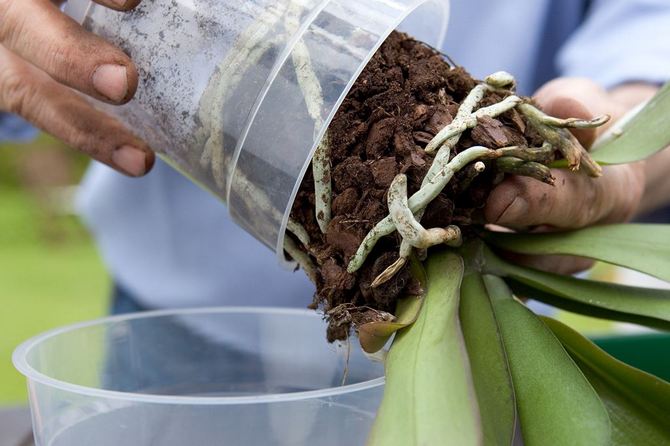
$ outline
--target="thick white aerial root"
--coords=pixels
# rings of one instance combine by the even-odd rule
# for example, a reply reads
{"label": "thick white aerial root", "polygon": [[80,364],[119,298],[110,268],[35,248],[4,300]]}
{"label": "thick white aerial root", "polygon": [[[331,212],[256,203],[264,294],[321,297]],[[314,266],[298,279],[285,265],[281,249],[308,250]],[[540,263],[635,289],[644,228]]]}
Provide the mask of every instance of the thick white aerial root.
{"label": "thick white aerial root", "polygon": [[[436,167],[431,178],[424,182],[421,188],[408,199],[408,208],[416,215],[427,207],[429,203],[435,199],[457,172],[470,163],[482,159],[493,159],[499,156],[496,151],[480,146],[476,146],[465,150],[457,155],[448,163],[443,157],[436,166],[438,162],[437,157],[432,167]],[[362,265],[378,241],[384,236],[390,234],[397,229],[390,214],[378,223],[366,236],[350,261],[347,269],[350,274],[357,271]]]}
{"label": "thick white aerial root", "polygon": [[455,147],[459,140],[462,133],[466,130],[475,127],[478,119],[485,116],[496,117],[512,109],[523,101],[518,97],[513,95],[509,96],[499,103],[473,111],[483,99],[488,92],[495,91],[499,91],[506,87],[511,89],[514,85],[514,79],[509,73],[503,72],[497,72],[487,77],[484,83],[478,85],[469,93],[460,106],[456,116],[453,121],[438,133],[425,148],[426,152],[433,153],[439,149],[443,149],[448,152]]}
{"label": "thick white aerial root", "polygon": [[526,161],[522,159],[511,156],[504,156],[496,160],[496,164],[499,171],[512,174],[531,177],[545,183],[553,186],[555,179],[551,173],[550,168],[543,164],[532,161]]}
{"label": "thick white aerial root", "polygon": [[403,267],[411,253],[412,248],[425,249],[436,245],[443,244],[454,247],[459,247],[462,243],[461,230],[456,226],[449,226],[445,228],[435,228],[427,229],[423,227],[415,217],[408,204],[407,187],[407,176],[399,173],[393,180],[388,191],[388,206],[391,218],[395,227],[402,238],[399,259],[391,265],[373,281],[372,287],[376,287],[386,282],[391,278]]}
{"label": "thick white aerial root", "polygon": [[312,166],[314,179],[315,197],[315,207],[317,223],[322,233],[326,234],[328,225],[331,219],[332,195],[330,149],[328,135],[326,132],[315,152],[312,161]]}
{"label": "thick white aerial root", "polygon": [[[322,89],[313,67],[309,50],[305,42],[301,39],[296,42],[291,54],[293,63],[295,67],[297,80],[304,97],[309,115],[314,121],[315,136],[324,124],[322,113],[324,102]],[[325,133],[315,152],[312,160],[315,194],[315,206],[317,222],[322,233],[326,233],[331,217],[332,189],[331,182],[331,172],[330,151],[328,135]],[[302,9],[296,4],[289,8],[286,21],[287,30],[291,35],[299,31],[299,21]]]}
{"label": "thick white aerial root", "polygon": [[[515,86],[515,79],[507,72],[498,72],[489,76],[472,90],[462,102],[453,121],[438,132],[425,148],[426,152],[436,155],[418,191],[408,198],[407,177],[403,174],[397,175],[391,183],[388,193],[389,215],[377,223],[365,237],[349,262],[347,272],[353,273],[359,270],[380,239],[398,230],[401,239],[398,259],[374,279],[371,286],[378,287],[393,278],[407,263],[413,251],[423,256],[429,247],[441,244],[458,248],[463,242],[460,228],[456,226],[441,228],[425,228],[420,221],[428,205],[441,193],[457,172],[471,165],[462,183],[463,188],[467,188],[474,178],[486,169],[485,160],[494,160],[499,171],[532,177],[553,185],[554,179],[547,164],[553,161],[555,150],[561,151],[573,170],[583,166],[590,175],[599,176],[602,171],[567,128],[592,128],[600,126],[609,120],[609,115],[590,120],[553,118],[511,93]],[[542,147],[530,147],[514,146],[496,149],[479,146],[468,148],[451,158],[454,150],[464,132],[475,127],[482,117],[497,117],[513,109],[519,110],[545,141]],[[313,70],[307,49],[303,42],[299,42],[292,54],[298,81],[304,95],[310,116],[314,119],[316,130],[324,124],[321,117],[323,99],[321,87]],[[329,143],[326,135],[313,158],[317,220],[321,230],[325,233],[330,217],[331,197]],[[287,238],[286,250],[306,271],[309,276],[316,278],[316,270],[308,255],[297,251],[293,239]],[[288,229],[308,248],[309,237],[303,227],[290,219]],[[492,91],[506,96],[500,102],[477,109],[482,100]],[[287,23],[288,30],[297,29],[297,15],[289,14],[293,21]]]}
{"label": "thick white aerial root", "polygon": [[[549,168],[545,165],[551,161],[555,150],[559,150],[568,161],[570,167],[575,171],[581,164],[590,176],[601,176],[601,168],[567,129],[572,128],[592,128],[600,126],[609,120],[609,116],[602,116],[591,120],[554,118],[547,115],[515,95],[510,95],[497,103],[474,111],[489,92],[508,94],[515,88],[515,79],[507,72],[498,72],[489,76],[469,93],[459,107],[456,117],[429,142],[425,150],[429,153],[437,153],[420,189],[404,204],[402,196],[403,180],[406,188],[406,179],[397,176],[389,192],[389,207],[391,214],[379,222],[366,236],[350,261],[347,270],[352,273],[358,270],[381,238],[397,230],[402,237],[399,259],[375,279],[372,286],[378,286],[387,281],[404,266],[413,248],[422,249],[444,242],[455,236],[456,227],[426,229],[419,223],[427,206],[444,188],[457,172],[473,161],[477,161],[469,177],[469,182],[486,167],[479,159],[495,159],[498,169],[505,172],[532,177],[549,184],[553,184],[554,179]],[[474,128],[482,117],[497,117],[516,107],[546,142],[542,147],[534,148],[513,146],[494,150],[483,147],[472,147],[461,152],[450,161],[453,150],[466,130]]]}
{"label": "thick white aerial root", "polygon": [[535,107],[527,103],[518,105],[518,110],[525,116],[529,123],[547,143],[560,151],[567,161],[570,169],[576,171],[583,167],[589,176],[598,177],[602,175],[602,168],[592,159],[590,155],[567,128],[593,128],[601,126],[611,118],[606,114],[591,120],[583,120],[574,118],[568,119],[558,119],[547,115]]}
{"label": "thick white aerial root", "polygon": [[546,142],[540,147],[533,147],[511,146],[495,150],[502,156],[508,156],[518,158],[527,161],[532,161],[546,164],[553,160],[554,149],[552,145]]}
{"label": "thick white aerial root", "polygon": [[390,186],[388,193],[388,205],[391,218],[396,228],[403,239],[408,241],[411,246],[417,248],[428,248],[442,243],[452,246],[460,246],[461,240],[460,229],[454,226],[450,226],[447,228],[439,228],[425,229],[415,218],[408,205],[407,186],[407,178],[404,174],[400,174],[395,177]]}
{"label": "thick white aerial root", "polygon": [[224,108],[230,94],[238,85],[247,72],[248,67],[257,65],[261,59],[282,37],[277,35],[268,35],[284,14],[287,6],[280,1],[278,4],[269,6],[256,22],[242,33],[238,39],[236,45],[229,52],[210,79],[206,88],[203,93],[198,116],[203,125],[198,138],[201,142],[204,138],[204,147],[200,160],[202,166],[210,169],[217,187],[221,190],[225,190],[226,182],[223,118]]}
{"label": "thick white aerial root", "polygon": [[294,220],[289,218],[287,225],[287,230],[293,234],[305,247],[308,247],[310,243],[310,237],[308,233],[304,227],[299,223]]}
{"label": "thick white aerial root", "polygon": [[298,247],[294,241],[289,237],[285,237],[284,242],[284,249],[305,273],[312,282],[316,284],[317,282],[317,270],[309,255]]}

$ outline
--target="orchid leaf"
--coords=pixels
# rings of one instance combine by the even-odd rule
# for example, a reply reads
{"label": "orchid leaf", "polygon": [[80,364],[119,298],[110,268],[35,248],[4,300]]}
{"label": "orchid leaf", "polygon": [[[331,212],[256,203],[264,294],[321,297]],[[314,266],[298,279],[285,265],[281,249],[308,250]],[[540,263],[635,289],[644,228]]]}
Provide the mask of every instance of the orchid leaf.
{"label": "orchid leaf", "polygon": [[499,446],[512,444],[515,430],[516,418],[515,397],[507,360],[497,322],[481,275],[473,272],[464,277],[461,290],[460,315],[462,330],[470,362],[474,384],[480,408],[484,435],[484,445]]}
{"label": "orchid leaf", "polygon": [[610,444],[610,422],[605,408],[595,391],[557,339],[535,314],[513,298],[509,289],[500,278],[486,275],[484,279],[501,332],[507,354],[516,396],[524,444],[528,446],[542,445],[593,446]]}
{"label": "orchid leaf", "polygon": [[422,306],[423,296],[409,296],[398,300],[395,321],[376,321],[363,324],[358,327],[358,334],[360,345],[365,352],[371,354],[381,350],[395,332],[408,326],[415,322]]}
{"label": "orchid leaf", "polygon": [[358,335],[360,344],[363,350],[368,353],[374,353],[383,348],[393,334],[399,330],[408,326],[415,322],[421,309],[427,287],[426,273],[421,263],[417,259],[413,257],[410,264],[412,276],[418,280],[421,286],[422,294],[418,296],[410,296],[399,299],[396,308],[396,319],[392,321],[378,321],[366,323],[358,327]]}
{"label": "orchid leaf", "polygon": [[662,329],[670,329],[670,290],[652,289],[635,287],[582,279],[545,272],[508,263],[498,258],[489,250],[484,250],[487,271],[506,277],[508,283],[516,293],[547,303],[566,310],[587,315],[640,324]]}
{"label": "orchid leaf", "polygon": [[476,397],[470,375],[470,368],[458,318],[460,287],[464,269],[462,257],[450,252],[432,253],[427,263],[428,291],[418,318],[413,324],[397,333],[386,359],[386,383],[383,400],[370,436],[368,445],[374,446],[440,445],[449,444],[464,446],[481,444],[482,434]]}
{"label": "orchid leaf", "polygon": [[620,129],[612,131],[609,137],[605,137],[594,145],[591,155],[599,164],[620,164],[629,163],[645,159],[666,147],[670,144],[670,83],[668,83],[633,117],[625,123]]}
{"label": "orchid leaf", "polygon": [[543,318],[544,322],[561,342],[591,383],[604,403],[612,423],[612,446],[653,446],[670,443],[670,384],[654,376],[630,366],[612,357],[573,329],[553,319]]}
{"label": "orchid leaf", "polygon": [[590,258],[621,266],[652,275],[660,279],[670,282],[670,225],[638,224],[622,224],[591,227],[573,231],[554,233],[522,234],[516,233],[486,232],[485,239],[491,244],[512,252],[535,255],[572,255]]}

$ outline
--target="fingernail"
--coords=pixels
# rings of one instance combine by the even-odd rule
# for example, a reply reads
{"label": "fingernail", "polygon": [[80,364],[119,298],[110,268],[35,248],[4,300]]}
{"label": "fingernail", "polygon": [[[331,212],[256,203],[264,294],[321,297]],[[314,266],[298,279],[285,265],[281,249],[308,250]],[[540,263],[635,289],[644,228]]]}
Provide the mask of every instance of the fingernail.
{"label": "fingernail", "polygon": [[147,156],[145,152],[134,147],[125,145],[119,148],[112,153],[112,160],[114,164],[127,173],[133,176],[143,176],[147,171]]}
{"label": "fingernail", "polygon": [[95,70],[92,80],[94,87],[100,94],[115,102],[121,102],[126,98],[128,91],[128,86],[127,71],[126,67],[119,65],[102,65]]}
{"label": "fingernail", "polygon": [[127,0],[111,0],[112,2],[112,3],[121,8],[124,7],[127,2]]}
{"label": "fingernail", "polygon": [[524,199],[518,196],[513,199],[513,201],[500,215],[495,223],[499,224],[508,225],[513,225],[521,221],[525,220],[526,215],[529,209],[528,202]]}

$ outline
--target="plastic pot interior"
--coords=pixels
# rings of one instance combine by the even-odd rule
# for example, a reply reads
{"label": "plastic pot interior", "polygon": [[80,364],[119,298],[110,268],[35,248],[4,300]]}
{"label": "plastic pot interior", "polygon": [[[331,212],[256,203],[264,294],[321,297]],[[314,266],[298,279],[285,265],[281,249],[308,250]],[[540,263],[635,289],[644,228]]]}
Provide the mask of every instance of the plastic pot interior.
{"label": "plastic pot interior", "polygon": [[108,318],[54,330],[30,340],[18,347],[13,357],[16,368],[27,377],[35,437],[38,446],[107,446],[125,444],[135,446],[201,444],[234,444],[294,446],[364,444],[383,393],[383,365],[368,360],[357,345],[328,344],[325,338],[325,323],[320,315],[308,310],[253,308],[208,309],[164,311]]}

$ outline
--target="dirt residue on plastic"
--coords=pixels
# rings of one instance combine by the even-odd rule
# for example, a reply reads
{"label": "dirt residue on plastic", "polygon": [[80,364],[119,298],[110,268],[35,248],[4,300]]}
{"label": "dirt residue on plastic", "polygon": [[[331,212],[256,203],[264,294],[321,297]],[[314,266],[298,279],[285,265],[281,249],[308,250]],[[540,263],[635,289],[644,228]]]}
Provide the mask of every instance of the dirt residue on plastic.
{"label": "dirt residue on plastic", "polygon": [[[437,132],[452,121],[458,110],[460,103],[477,83],[463,68],[450,66],[441,54],[401,33],[393,33],[372,59],[351,90],[329,127],[333,188],[332,219],[325,235],[320,232],[315,216],[313,176],[309,172],[304,179],[292,209],[292,218],[304,226],[311,237],[309,253],[317,267],[317,289],[313,306],[323,308],[331,323],[328,333],[329,340],[342,339],[348,335],[355,314],[365,314],[366,310],[393,313],[398,296],[415,292],[418,288],[407,267],[388,282],[376,288],[369,286],[375,277],[398,258],[399,238],[395,232],[381,240],[360,270],[351,275],[346,271],[349,260],[371,228],[388,214],[386,195],[390,183],[398,173],[406,173],[410,195],[418,189],[432,162],[432,157],[423,150]],[[466,168],[457,174],[445,189],[428,207],[422,220],[426,227],[441,227],[457,223],[467,234],[467,226],[482,222],[481,212],[493,184],[496,169],[488,169],[476,177]],[[472,131],[464,132],[455,152],[477,145],[496,148],[517,144],[526,146],[537,142],[533,136],[525,136],[526,127],[523,118],[514,110],[496,118],[483,118]],[[501,99],[496,93],[489,93],[481,103],[485,106]],[[460,187],[468,177],[475,177],[465,191]]]}

